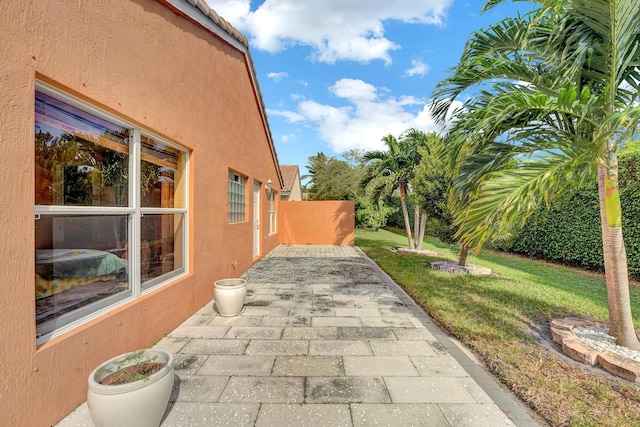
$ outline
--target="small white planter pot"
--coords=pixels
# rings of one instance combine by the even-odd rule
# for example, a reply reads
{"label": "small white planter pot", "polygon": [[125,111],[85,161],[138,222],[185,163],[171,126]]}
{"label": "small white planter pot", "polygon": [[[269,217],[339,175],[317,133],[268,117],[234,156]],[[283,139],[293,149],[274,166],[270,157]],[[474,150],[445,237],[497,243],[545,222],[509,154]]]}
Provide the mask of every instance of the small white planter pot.
{"label": "small white planter pot", "polygon": [[88,381],[89,388],[87,398],[87,402],[90,414],[96,427],[118,427],[125,426],[148,427],[158,427],[165,411],[172,391],[174,380],[174,359],[173,354],[165,350],[153,349],[145,349],[145,353],[152,357],[156,356],[155,362],[164,363],[164,367],[146,379],[118,385],[104,385],[99,382],[109,374],[100,371],[113,369],[114,363],[126,357],[129,353],[115,357],[103,363],[91,372]]}
{"label": "small white planter pot", "polygon": [[216,309],[220,315],[225,317],[238,315],[242,310],[247,292],[247,287],[246,280],[242,279],[225,279],[214,282],[214,297]]}

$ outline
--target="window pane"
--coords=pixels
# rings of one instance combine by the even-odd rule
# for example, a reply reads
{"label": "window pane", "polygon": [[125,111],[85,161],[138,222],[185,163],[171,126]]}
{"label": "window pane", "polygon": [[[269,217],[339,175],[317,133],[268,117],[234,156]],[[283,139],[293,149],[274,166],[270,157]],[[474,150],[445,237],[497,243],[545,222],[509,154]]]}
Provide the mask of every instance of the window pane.
{"label": "window pane", "polygon": [[36,247],[35,278],[36,318],[39,332],[44,333],[84,316],[97,309],[127,296],[130,287],[128,277],[129,263],[123,257],[128,236],[127,215],[42,215],[35,223]]}
{"label": "window pane", "polygon": [[159,141],[142,135],[141,162],[141,205],[144,207],[183,208],[183,193],[181,189],[183,172],[183,156],[182,152]]}
{"label": "window pane", "polygon": [[271,235],[277,231],[277,222],[276,199],[276,191],[271,191],[269,195],[269,210],[270,226],[269,231]]}
{"label": "window pane", "polygon": [[36,92],[35,130],[36,186],[35,205],[102,206],[116,206],[123,207],[128,205],[128,177],[129,129],[109,122],[42,93]]}
{"label": "window pane", "polygon": [[144,288],[149,286],[147,282],[171,272],[182,271],[184,267],[183,260],[183,214],[145,214],[141,220],[141,276]]}

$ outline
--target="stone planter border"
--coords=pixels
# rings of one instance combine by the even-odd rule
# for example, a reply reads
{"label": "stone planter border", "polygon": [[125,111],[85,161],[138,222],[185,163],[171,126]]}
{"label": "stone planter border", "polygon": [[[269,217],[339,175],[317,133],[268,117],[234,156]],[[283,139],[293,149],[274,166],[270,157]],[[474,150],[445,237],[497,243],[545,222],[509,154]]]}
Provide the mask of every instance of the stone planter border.
{"label": "stone planter border", "polygon": [[561,346],[564,354],[579,362],[593,366],[597,365],[609,373],[633,382],[640,383],[640,362],[626,358],[610,351],[600,351],[580,341],[572,331],[575,328],[585,326],[593,326],[608,329],[608,323],[574,318],[554,319],[550,327],[553,340]]}

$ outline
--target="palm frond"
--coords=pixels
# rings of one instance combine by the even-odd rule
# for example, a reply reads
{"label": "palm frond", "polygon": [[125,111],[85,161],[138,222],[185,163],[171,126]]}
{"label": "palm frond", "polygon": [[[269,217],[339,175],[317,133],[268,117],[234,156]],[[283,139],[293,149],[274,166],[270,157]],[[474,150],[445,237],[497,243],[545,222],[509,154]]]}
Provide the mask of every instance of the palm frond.
{"label": "palm frond", "polygon": [[[490,236],[499,234],[517,223],[523,223],[541,203],[549,203],[569,188],[577,188],[587,180],[595,180],[595,171],[589,169],[585,163],[578,159],[550,155],[539,159],[518,162],[517,168],[496,170],[485,176],[483,180],[477,183],[471,197],[466,198],[467,203],[457,215],[455,224],[458,228],[457,236],[466,242],[469,246],[479,250]],[[566,170],[573,170],[573,175],[567,175]]]}

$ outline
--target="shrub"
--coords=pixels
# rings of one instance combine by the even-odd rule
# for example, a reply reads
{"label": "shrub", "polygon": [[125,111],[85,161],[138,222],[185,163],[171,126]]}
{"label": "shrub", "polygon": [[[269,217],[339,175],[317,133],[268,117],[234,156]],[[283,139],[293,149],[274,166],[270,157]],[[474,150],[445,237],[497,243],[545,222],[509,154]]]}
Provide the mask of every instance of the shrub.
{"label": "shrub", "polygon": [[[577,190],[566,202],[559,202],[551,205],[549,209],[543,206],[528,220],[520,232],[509,242],[496,245],[502,249],[536,258],[548,260],[565,264],[603,271],[604,267],[598,193],[596,186]],[[628,263],[629,275],[640,278],[640,150],[633,145],[620,153],[619,166],[620,190],[623,219],[622,223]]]}

